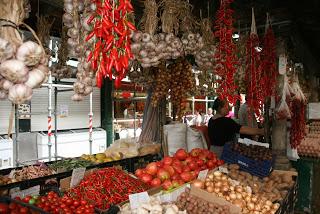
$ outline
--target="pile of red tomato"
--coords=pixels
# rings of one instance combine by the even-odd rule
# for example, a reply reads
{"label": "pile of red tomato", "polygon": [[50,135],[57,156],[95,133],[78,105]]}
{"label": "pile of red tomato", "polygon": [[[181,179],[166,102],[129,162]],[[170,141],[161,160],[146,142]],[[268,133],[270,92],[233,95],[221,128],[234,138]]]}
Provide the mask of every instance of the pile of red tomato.
{"label": "pile of red tomato", "polygon": [[138,169],[135,171],[135,175],[144,182],[154,187],[162,186],[166,190],[174,188],[191,181],[197,178],[200,171],[207,169],[212,169],[225,163],[221,160],[218,160],[215,154],[211,151],[204,149],[196,148],[192,149],[190,153],[188,153],[183,149],[178,149],[173,157],[165,156],[161,161],[149,163],[144,169]]}
{"label": "pile of red tomato", "polygon": [[[60,198],[57,193],[51,191],[45,196],[27,196],[23,199],[16,197],[15,199],[35,206],[41,209],[46,212],[54,214],[61,214],[59,213],[68,214],[82,214],[86,213],[91,214],[95,213],[93,205],[89,205],[86,200],[77,201],[79,200],[74,200],[66,195]],[[13,214],[24,214],[22,213],[31,214],[35,214],[40,212],[32,210],[31,209],[12,202],[9,205],[1,203],[0,206],[0,214],[4,213]]]}

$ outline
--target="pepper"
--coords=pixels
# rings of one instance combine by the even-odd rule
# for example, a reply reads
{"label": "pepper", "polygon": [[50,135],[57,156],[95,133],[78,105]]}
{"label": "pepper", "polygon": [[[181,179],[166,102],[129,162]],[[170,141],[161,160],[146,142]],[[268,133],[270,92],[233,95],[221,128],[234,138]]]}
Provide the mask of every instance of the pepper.
{"label": "pepper", "polygon": [[136,31],[136,28],[134,24],[129,21],[126,21],[126,25],[133,31]]}
{"label": "pepper", "polygon": [[87,21],[87,23],[89,26],[95,17],[94,15],[91,15]]}
{"label": "pepper", "polygon": [[96,84],[98,88],[101,88],[102,86],[102,77],[100,72],[97,72],[96,77]]}
{"label": "pepper", "polygon": [[85,39],[86,42],[90,40],[95,34],[95,31],[93,31],[89,33]]}

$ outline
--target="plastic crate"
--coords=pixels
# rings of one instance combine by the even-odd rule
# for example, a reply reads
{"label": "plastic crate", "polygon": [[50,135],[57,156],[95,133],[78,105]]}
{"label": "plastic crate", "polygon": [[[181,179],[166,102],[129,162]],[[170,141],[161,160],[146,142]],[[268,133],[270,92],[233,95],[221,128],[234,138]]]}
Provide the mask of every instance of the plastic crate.
{"label": "plastic crate", "polygon": [[273,166],[273,160],[256,161],[232,151],[232,143],[228,143],[224,145],[222,156],[222,161],[223,159],[226,163],[233,164],[237,164],[239,165],[241,170],[246,171],[253,175],[255,175],[262,178],[268,176],[272,170]]}

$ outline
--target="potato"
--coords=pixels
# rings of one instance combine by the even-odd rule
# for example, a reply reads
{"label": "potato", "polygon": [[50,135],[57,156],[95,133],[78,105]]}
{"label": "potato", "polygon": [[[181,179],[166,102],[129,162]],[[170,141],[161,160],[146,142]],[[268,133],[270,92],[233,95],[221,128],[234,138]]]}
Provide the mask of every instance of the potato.
{"label": "potato", "polygon": [[240,166],[239,168],[239,165],[235,164],[231,164],[227,167],[231,170],[239,170]]}

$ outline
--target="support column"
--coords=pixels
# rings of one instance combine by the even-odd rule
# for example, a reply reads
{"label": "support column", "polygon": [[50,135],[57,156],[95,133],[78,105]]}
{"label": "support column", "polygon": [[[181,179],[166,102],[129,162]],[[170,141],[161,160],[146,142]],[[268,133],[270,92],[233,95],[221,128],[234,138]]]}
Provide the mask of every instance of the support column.
{"label": "support column", "polygon": [[113,142],[114,140],[114,129],[113,125],[114,113],[113,91],[113,83],[111,80],[107,79],[105,81],[104,79],[104,84],[101,90],[101,112],[102,126],[106,131],[106,136],[107,134],[106,140],[106,144],[108,148]]}

